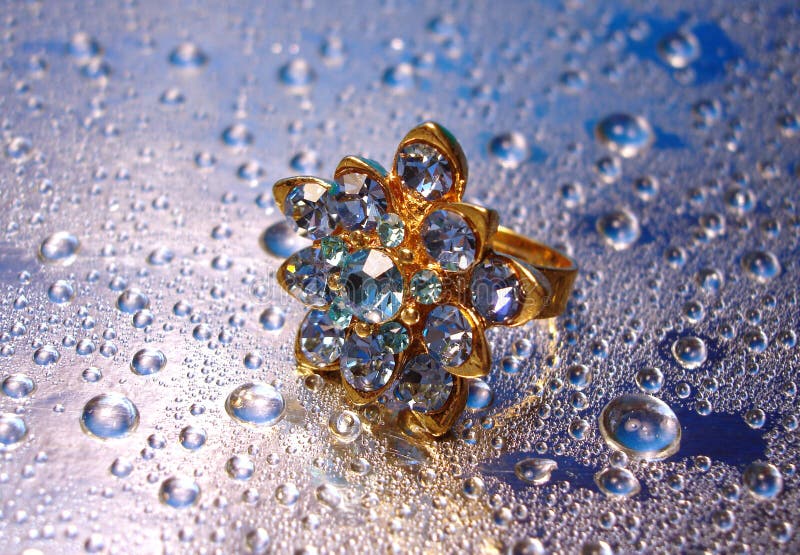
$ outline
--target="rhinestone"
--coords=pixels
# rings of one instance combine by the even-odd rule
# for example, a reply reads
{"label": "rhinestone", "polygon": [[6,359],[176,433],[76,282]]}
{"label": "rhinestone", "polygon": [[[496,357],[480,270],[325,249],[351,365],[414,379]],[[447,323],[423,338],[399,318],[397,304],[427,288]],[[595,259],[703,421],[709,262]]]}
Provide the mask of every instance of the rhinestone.
{"label": "rhinestone", "polygon": [[364,174],[358,173],[348,173],[337,178],[329,193],[329,204],[331,212],[335,213],[343,227],[350,230],[357,229],[373,230],[377,227],[379,218],[387,211],[387,202],[385,192],[380,183]]}
{"label": "rhinestone", "polygon": [[325,310],[310,310],[300,326],[299,336],[301,349],[307,360],[315,366],[320,367],[328,366],[339,358],[344,342],[344,331],[335,325]]}
{"label": "rhinestone", "polygon": [[366,322],[375,323],[385,322],[393,317],[401,307],[403,295],[403,278],[397,267],[389,256],[378,250],[366,249],[357,251],[346,257],[339,281],[346,301],[355,316]]}
{"label": "rhinestone", "polygon": [[463,364],[472,353],[472,341],[473,331],[467,319],[460,309],[451,305],[440,305],[431,310],[427,318],[423,332],[424,340],[430,354],[444,365],[453,367]]}
{"label": "rhinestone", "polygon": [[321,240],[320,245],[322,255],[327,263],[332,266],[341,267],[345,257],[348,253],[348,249],[346,244],[340,237],[334,236],[329,237],[325,237]]}
{"label": "rhinestone", "polygon": [[383,324],[380,328],[380,333],[386,349],[394,354],[398,354],[406,349],[410,342],[409,332],[403,325],[397,322],[391,321]]}
{"label": "rhinestone", "polygon": [[434,271],[428,270],[420,270],[413,275],[410,281],[409,287],[411,295],[415,297],[417,301],[423,304],[433,304],[438,300],[442,292],[442,283],[438,276]]}
{"label": "rhinestone", "polygon": [[332,267],[326,263],[319,248],[313,247],[307,247],[290,256],[285,267],[284,279],[289,293],[306,305],[319,307],[326,306],[332,300],[332,295],[328,286],[328,278]]}
{"label": "rhinestone", "polygon": [[423,353],[408,361],[395,391],[395,396],[401,401],[405,402],[412,410],[420,412],[432,412],[441,409],[451,394],[453,383],[453,378],[436,359],[429,355]]}
{"label": "rhinestone", "polygon": [[405,224],[397,214],[389,213],[382,216],[378,224],[377,230],[381,243],[384,247],[391,248],[399,246],[403,241],[405,234]]}
{"label": "rhinestone", "polygon": [[355,333],[351,333],[347,338],[344,344],[340,361],[340,366],[343,379],[357,390],[368,392],[378,390],[387,384],[394,370],[395,364],[394,355],[386,349],[382,337],[378,335],[370,335],[362,337]]}
{"label": "rhinestone", "polygon": [[350,324],[352,317],[352,312],[346,304],[345,300],[340,297],[336,297],[332,302],[328,310],[328,315],[334,325],[340,329],[346,329]]}
{"label": "rhinestone", "polygon": [[503,323],[517,315],[522,305],[523,294],[520,283],[515,271],[507,261],[497,257],[486,259],[474,268],[470,283],[472,303],[476,310],[486,319],[495,323]]}
{"label": "rhinestone", "polygon": [[440,152],[432,146],[422,143],[413,143],[403,148],[398,154],[396,165],[398,174],[406,186],[415,190],[428,200],[436,200],[441,198],[451,189],[453,182],[453,172],[450,161]]}
{"label": "rhinestone", "polygon": [[309,182],[294,187],[285,198],[283,211],[287,218],[293,222],[299,234],[313,239],[317,239],[331,234],[336,225],[336,215],[330,213],[328,207],[328,190],[319,183]]}
{"label": "rhinestone", "polygon": [[475,261],[476,239],[474,232],[464,218],[457,213],[445,210],[437,210],[428,215],[421,227],[422,240],[428,253],[447,271],[454,271],[465,270]]}

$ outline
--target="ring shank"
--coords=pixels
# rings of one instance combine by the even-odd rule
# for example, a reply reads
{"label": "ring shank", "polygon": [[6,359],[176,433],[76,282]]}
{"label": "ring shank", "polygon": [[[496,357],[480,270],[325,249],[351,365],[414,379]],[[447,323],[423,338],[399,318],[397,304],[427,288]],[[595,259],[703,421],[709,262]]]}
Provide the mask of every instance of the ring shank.
{"label": "ring shank", "polygon": [[519,259],[531,265],[544,275],[550,284],[551,292],[549,303],[544,306],[537,318],[549,318],[557,316],[564,311],[578,271],[576,263],[568,256],[559,251],[525,236],[519,234],[506,227],[499,226],[492,240],[492,245],[495,252],[509,255]]}

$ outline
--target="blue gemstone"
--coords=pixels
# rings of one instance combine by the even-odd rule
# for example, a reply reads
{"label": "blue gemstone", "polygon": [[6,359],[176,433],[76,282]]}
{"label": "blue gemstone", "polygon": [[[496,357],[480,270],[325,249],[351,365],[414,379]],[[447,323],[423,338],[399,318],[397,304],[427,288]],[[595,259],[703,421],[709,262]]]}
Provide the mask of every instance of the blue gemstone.
{"label": "blue gemstone", "polygon": [[518,314],[522,305],[523,294],[520,283],[515,271],[507,261],[498,257],[491,257],[486,259],[474,268],[470,283],[472,303],[475,309],[490,322],[497,323],[504,323]]}
{"label": "blue gemstone", "polygon": [[472,351],[473,330],[467,319],[458,307],[451,305],[438,305],[428,315],[423,332],[423,337],[429,353],[444,365],[452,367],[461,365],[468,359]]}
{"label": "blue gemstone", "polygon": [[365,249],[353,253],[346,257],[339,281],[342,288],[342,295],[353,314],[362,321],[373,323],[380,323],[392,319],[402,306],[403,292],[403,277],[391,257],[379,250]]}
{"label": "blue gemstone", "polygon": [[306,305],[321,307],[328,305],[331,301],[333,296],[328,286],[328,278],[333,267],[326,262],[319,247],[312,246],[302,249],[288,258],[284,270],[283,278],[289,293]]}
{"label": "blue gemstone", "polygon": [[368,392],[379,390],[388,383],[395,368],[395,357],[385,346],[381,335],[370,335],[366,337],[361,337],[353,332],[346,338],[340,360],[340,367],[343,379],[349,383],[356,390]]}

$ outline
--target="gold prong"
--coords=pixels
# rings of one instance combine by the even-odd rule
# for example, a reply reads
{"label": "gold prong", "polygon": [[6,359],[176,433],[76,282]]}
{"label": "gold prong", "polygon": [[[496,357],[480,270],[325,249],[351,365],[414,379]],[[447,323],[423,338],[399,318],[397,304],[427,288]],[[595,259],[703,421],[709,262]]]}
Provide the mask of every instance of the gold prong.
{"label": "gold prong", "polygon": [[538,270],[516,258],[502,256],[511,265],[519,280],[523,295],[522,306],[518,313],[509,320],[499,325],[513,327],[522,325],[533,319],[537,318],[542,312],[546,301],[550,296],[550,285],[546,277]]}

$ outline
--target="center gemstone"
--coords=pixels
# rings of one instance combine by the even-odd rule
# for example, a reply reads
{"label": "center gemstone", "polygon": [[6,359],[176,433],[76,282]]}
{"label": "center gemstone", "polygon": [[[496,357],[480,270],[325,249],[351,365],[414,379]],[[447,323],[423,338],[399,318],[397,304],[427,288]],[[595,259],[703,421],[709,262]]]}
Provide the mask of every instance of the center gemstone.
{"label": "center gemstone", "polygon": [[391,258],[381,250],[365,249],[354,252],[346,257],[339,281],[342,288],[342,295],[348,307],[358,319],[369,323],[379,323],[391,320],[401,308],[404,288],[402,275]]}

